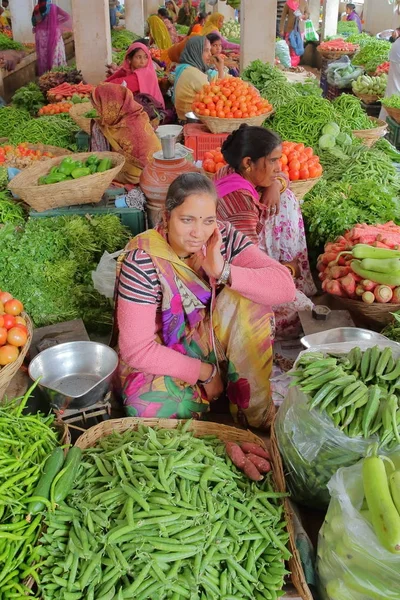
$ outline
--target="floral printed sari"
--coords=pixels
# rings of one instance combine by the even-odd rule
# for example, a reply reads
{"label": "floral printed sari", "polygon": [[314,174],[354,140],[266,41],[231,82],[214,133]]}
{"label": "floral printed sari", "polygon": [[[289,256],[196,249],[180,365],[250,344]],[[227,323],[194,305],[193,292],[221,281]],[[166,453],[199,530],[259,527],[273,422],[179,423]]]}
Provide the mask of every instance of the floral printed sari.
{"label": "floral printed sari", "polygon": [[[272,367],[272,355],[270,314],[264,306],[252,302],[227,288],[217,295],[209,283],[178,258],[162,235],[154,230],[149,230],[130,241],[124,254],[138,248],[149,254],[157,271],[162,290],[162,302],[157,337],[158,342],[187,356],[218,365],[226,385],[226,392],[234,419],[242,424],[262,428],[269,425],[275,411],[271,400],[269,380]],[[119,374],[121,382],[123,399],[128,416],[170,418],[201,418],[210,408],[204,388],[199,384],[192,386],[185,382],[171,377],[148,374],[133,369],[120,358]],[[124,258],[120,258],[119,269]]]}

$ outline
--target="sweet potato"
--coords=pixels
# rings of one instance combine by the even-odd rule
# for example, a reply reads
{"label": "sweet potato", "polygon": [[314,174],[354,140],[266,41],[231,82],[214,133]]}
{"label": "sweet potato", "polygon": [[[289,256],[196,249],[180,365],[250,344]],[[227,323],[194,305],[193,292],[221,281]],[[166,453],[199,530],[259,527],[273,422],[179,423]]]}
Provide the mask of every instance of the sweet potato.
{"label": "sweet potato", "polygon": [[226,442],[225,447],[226,445],[226,450],[229,457],[232,461],[235,466],[242,470],[245,464],[246,458],[244,453],[239,445],[235,443],[231,442]]}
{"label": "sweet potato", "polygon": [[246,458],[244,466],[243,471],[247,477],[253,481],[259,481],[263,479],[263,477],[257,468],[253,463],[253,462]]}
{"label": "sweet potato", "polygon": [[260,472],[261,473],[268,473],[271,469],[271,465],[269,461],[261,457],[251,453],[250,453],[246,455],[247,459],[251,461],[257,468]]}
{"label": "sweet potato", "polygon": [[269,452],[260,446],[254,443],[244,442],[243,442],[239,445],[241,445],[241,449],[246,453],[251,453],[253,454],[269,460],[271,459]]}

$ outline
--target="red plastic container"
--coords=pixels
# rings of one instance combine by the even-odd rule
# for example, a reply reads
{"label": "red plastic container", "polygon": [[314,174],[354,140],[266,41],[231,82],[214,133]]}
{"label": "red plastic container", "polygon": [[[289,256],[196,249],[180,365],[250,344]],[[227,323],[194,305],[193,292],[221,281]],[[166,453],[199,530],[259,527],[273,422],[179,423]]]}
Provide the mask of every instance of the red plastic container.
{"label": "red plastic container", "polygon": [[197,124],[186,124],[183,129],[184,141],[184,145],[192,150],[193,150],[195,160],[203,160],[204,153],[211,150],[215,150],[217,147],[222,146],[222,144],[229,134],[225,133],[215,134],[210,133],[205,125]]}

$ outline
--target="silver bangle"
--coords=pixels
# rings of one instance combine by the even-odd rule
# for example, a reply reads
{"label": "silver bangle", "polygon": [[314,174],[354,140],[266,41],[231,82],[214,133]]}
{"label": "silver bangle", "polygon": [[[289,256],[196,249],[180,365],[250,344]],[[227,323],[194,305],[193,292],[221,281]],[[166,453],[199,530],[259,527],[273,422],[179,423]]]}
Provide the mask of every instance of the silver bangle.
{"label": "silver bangle", "polygon": [[212,367],[213,367],[211,375],[205,380],[200,380],[199,378],[198,383],[200,383],[202,385],[206,385],[210,383],[214,378],[217,372],[217,368],[215,364],[213,364]]}
{"label": "silver bangle", "polygon": [[227,261],[226,260],[220,277],[217,282],[217,285],[226,285],[229,279],[231,272],[231,266],[229,262]]}

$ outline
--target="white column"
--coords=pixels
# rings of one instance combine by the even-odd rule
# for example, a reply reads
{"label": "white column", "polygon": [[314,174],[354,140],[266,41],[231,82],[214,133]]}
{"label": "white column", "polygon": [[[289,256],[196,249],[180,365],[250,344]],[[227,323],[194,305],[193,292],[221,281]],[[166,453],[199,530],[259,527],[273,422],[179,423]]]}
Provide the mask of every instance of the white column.
{"label": "white column", "polygon": [[9,4],[11,15],[13,31],[13,36],[16,41],[23,43],[30,43],[34,42],[34,36],[32,30],[32,25],[31,20],[34,3],[33,0],[12,0]]}
{"label": "white column", "polygon": [[56,4],[63,10],[69,14],[72,15],[72,0],[57,0],[55,1],[53,0],[53,3]]}
{"label": "white column", "polygon": [[277,16],[277,4],[276,0],[242,0],[241,5],[240,17],[241,27],[241,68],[243,69],[251,62],[256,59],[273,64],[275,59],[276,20]]}
{"label": "white column", "polygon": [[215,4],[213,8],[213,12],[217,12],[221,13],[224,17],[226,22],[230,20],[233,20],[235,16],[235,10],[225,1],[217,0],[219,1]]}
{"label": "white column", "polygon": [[320,0],[308,0],[309,7],[310,13],[310,18],[312,21],[315,28],[317,32],[319,28],[320,10]]}
{"label": "white column", "polygon": [[138,35],[143,36],[144,34],[144,5],[143,0],[125,0],[125,25],[126,29]]}
{"label": "white column", "polygon": [[337,31],[337,27],[339,14],[339,10],[340,0],[324,0],[323,13],[322,32],[322,39],[325,39],[326,37],[336,35]]}
{"label": "white column", "polygon": [[147,0],[146,5],[146,11],[145,18],[146,18],[153,14],[156,14],[161,3],[159,0]]}
{"label": "white column", "polygon": [[107,63],[111,63],[111,37],[110,28],[109,5],[108,0],[72,0],[74,38],[75,40],[75,51],[77,68],[81,70],[84,78],[89,84],[97,84],[104,80],[106,75],[105,71]]}

